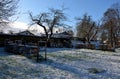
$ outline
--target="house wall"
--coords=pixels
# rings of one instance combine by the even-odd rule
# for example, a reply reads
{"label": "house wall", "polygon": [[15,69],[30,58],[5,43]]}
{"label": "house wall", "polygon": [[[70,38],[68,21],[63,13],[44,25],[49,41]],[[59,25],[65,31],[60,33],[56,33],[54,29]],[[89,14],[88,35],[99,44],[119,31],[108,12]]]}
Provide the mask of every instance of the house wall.
{"label": "house wall", "polygon": [[[45,37],[36,36],[32,36],[20,35],[14,35],[4,34],[0,34],[0,38],[1,36],[0,41],[0,46],[4,46],[4,42],[6,39],[10,39],[12,41],[18,40],[22,40],[23,44],[33,43],[37,43],[37,45],[39,41],[45,41]],[[68,38],[51,38],[50,42],[48,43],[48,47],[70,47],[70,39]]]}

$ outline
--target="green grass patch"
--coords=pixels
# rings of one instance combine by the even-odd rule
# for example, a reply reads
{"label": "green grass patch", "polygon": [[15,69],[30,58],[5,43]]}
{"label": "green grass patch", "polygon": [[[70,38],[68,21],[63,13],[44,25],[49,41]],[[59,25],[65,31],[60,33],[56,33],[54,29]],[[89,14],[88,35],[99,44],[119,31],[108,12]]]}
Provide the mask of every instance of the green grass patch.
{"label": "green grass patch", "polygon": [[81,53],[83,54],[72,54],[74,53],[70,54],[61,54],[53,53],[55,54],[51,53],[53,54],[48,54],[48,56],[56,58],[70,60],[71,61],[82,60],[86,60],[93,59],[93,57],[87,56],[88,55]]}

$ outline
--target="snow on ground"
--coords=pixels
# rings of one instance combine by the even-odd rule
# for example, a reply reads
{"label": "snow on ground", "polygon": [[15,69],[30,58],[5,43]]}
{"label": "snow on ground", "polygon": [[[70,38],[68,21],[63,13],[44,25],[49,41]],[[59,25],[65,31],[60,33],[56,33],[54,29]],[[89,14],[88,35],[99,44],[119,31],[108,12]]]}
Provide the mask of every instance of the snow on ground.
{"label": "snow on ground", "polygon": [[[117,49],[117,52],[111,52],[96,50],[84,49],[80,49],[62,48],[48,48],[47,59],[48,57],[47,61],[42,61],[40,60],[37,64],[36,60],[32,59],[29,59],[23,56],[19,55],[15,55],[4,52],[4,48],[0,48],[0,79],[120,79],[120,49]],[[44,55],[44,53],[40,52],[41,55]]]}

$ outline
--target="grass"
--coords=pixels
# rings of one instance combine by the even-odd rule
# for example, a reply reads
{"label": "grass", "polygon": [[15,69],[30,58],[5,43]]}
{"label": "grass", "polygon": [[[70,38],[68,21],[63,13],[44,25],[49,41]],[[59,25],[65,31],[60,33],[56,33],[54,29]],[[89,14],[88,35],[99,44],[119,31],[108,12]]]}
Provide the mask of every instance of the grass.
{"label": "grass", "polygon": [[[83,51],[85,50],[70,50],[68,51],[59,51],[47,53],[47,56],[49,60],[50,58],[50,63],[49,61],[41,62],[38,63],[34,62],[35,58],[34,57],[30,59],[29,59],[26,57],[18,55],[2,56],[0,56],[0,79],[35,79],[33,78],[40,79],[38,78],[43,79],[83,79],[78,77],[82,76],[81,72],[82,73],[84,74],[84,73],[92,75],[92,79],[95,77],[97,79],[97,77],[100,75],[98,74],[104,72],[106,75],[107,70],[106,65],[107,67],[107,63],[103,63],[100,62],[105,62],[104,61],[105,58],[105,61],[106,62],[112,62],[119,63],[120,61],[119,59],[115,58],[112,56],[114,58],[110,58],[112,52],[105,52],[105,55],[104,52],[91,50]],[[73,69],[75,69],[79,71],[80,73],[76,74]],[[111,66],[115,65],[113,64],[108,64],[108,67]],[[114,55],[120,55],[116,53],[112,55]],[[42,53],[42,54],[44,58],[44,53]],[[110,67],[108,70],[112,70]],[[68,69],[64,70],[65,68],[69,68]],[[104,79],[109,79],[105,76],[106,78]],[[114,67],[116,68],[116,64]],[[104,68],[105,70],[101,69]],[[101,66],[102,64],[104,65],[102,66]],[[63,67],[60,66],[63,65]],[[96,62],[93,61],[95,60]],[[97,61],[98,59],[98,63]],[[100,63],[100,65],[98,64]],[[86,71],[87,69],[87,73]],[[80,76],[78,75],[80,74]],[[100,79],[99,77],[98,79]],[[80,64],[77,64],[78,63]],[[96,65],[97,64],[99,65]],[[101,67],[98,67],[99,66]],[[70,69],[72,70],[69,70]]]}
{"label": "grass", "polygon": [[25,59],[25,61],[29,59],[25,58],[27,59],[22,58],[24,57],[18,56],[18,60],[17,58],[6,56],[8,57],[0,57],[0,64],[3,64],[1,65],[0,66],[0,79],[11,79],[15,78],[13,79],[18,79],[19,76],[19,79],[27,79],[25,78],[29,79],[29,76],[33,77],[31,76],[36,76],[37,77],[38,76],[39,78],[39,73],[42,73],[43,71],[39,69],[37,69],[26,63],[22,63],[24,62]]}
{"label": "grass", "polygon": [[71,61],[82,60],[86,60],[93,59],[93,57],[86,55],[88,54],[82,54],[84,53],[80,54],[76,54],[72,53],[73,54],[69,54],[55,53],[49,53],[48,56],[51,57],[58,58],[59,59],[63,59]]}

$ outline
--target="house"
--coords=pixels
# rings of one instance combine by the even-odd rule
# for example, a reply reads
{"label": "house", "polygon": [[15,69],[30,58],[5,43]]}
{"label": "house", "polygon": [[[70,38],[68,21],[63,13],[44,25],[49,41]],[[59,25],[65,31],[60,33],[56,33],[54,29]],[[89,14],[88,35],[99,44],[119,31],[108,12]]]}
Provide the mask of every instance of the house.
{"label": "house", "polygon": [[[54,33],[51,37],[49,44],[50,47],[71,47],[71,41],[70,41],[72,37],[72,35],[68,33],[66,31],[64,32],[58,33]],[[42,34],[42,37],[46,35],[44,34]]]}
{"label": "house", "polygon": [[[10,35],[12,34],[0,34],[0,36],[2,37],[1,40],[1,44],[2,42],[4,45],[4,41],[7,39],[9,39],[13,41],[18,40],[23,40],[21,41],[25,44],[34,43],[40,43],[41,46],[44,46],[45,45],[43,41],[45,41],[46,37],[45,39],[45,34],[43,34],[40,36],[38,36],[27,30],[14,34]],[[63,33],[57,33],[53,34],[49,42],[48,43],[48,47],[71,47],[71,43],[72,35],[66,32],[61,32]]]}
{"label": "house", "polygon": [[72,36],[72,35],[65,31],[65,32],[60,33],[56,33],[52,35],[52,37],[57,38],[71,38]]}
{"label": "house", "polygon": [[[72,35],[68,33],[65,31],[66,32],[57,33],[53,33],[51,37],[54,38],[72,38]],[[40,35],[43,36],[47,36],[44,34]]]}

